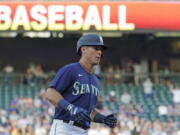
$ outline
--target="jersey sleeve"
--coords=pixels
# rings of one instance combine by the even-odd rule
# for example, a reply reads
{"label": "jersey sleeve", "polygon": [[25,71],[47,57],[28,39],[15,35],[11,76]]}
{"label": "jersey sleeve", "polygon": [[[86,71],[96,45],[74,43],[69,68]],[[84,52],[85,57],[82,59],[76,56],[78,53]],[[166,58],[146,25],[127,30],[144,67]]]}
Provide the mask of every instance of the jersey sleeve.
{"label": "jersey sleeve", "polygon": [[73,80],[73,75],[69,68],[66,68],[64,67],[60,69],[59,70],[52,82],[50,83],[49,88],[55,88],[58,92],[62,93],[64,90],[68,89],[68,86],[69,88]]}

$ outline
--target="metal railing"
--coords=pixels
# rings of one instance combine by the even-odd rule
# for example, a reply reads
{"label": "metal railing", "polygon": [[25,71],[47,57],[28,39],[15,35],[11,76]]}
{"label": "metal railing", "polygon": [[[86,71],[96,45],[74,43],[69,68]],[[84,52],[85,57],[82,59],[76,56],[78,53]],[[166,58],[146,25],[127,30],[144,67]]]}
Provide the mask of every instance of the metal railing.
{"label": "metal railing", "polygon": [[[140,83],[144,82],[147,78],[150,78],[152,82],[157,83],[163,83],[167,81],[180,85],[180,74],[179,72],[169,73],[163,73],[159,72],[153,73],[137,74],[131,73],[110,73],[102,72],[98,75],[97,75],[100,79],[100,80],[104,81],[103,80],[111,82],[128,83],[132,83],[137,84],[135,83]],[[40,76],[31,75],[20,73],[14,73],[6,74],[0,73],[0,85],[3,84],[9,83],[10,84],[27,84],[31,83],[42,84],[46,84],[50,82],[52,80],[56,73],[48,73],[43,76],[44,77]]]}

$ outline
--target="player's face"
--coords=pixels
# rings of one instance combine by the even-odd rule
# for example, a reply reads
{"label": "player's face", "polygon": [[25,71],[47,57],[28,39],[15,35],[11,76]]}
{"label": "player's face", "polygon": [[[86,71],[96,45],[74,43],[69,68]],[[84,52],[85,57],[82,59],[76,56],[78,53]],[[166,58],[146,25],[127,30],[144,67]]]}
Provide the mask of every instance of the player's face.
{"label": "player's face", "polygon": [[100,46],[88,46],[84,48],[84,51],[83,56],[90,64],[95,65],[99,64],[100,62],[101,57],[103,48]]}

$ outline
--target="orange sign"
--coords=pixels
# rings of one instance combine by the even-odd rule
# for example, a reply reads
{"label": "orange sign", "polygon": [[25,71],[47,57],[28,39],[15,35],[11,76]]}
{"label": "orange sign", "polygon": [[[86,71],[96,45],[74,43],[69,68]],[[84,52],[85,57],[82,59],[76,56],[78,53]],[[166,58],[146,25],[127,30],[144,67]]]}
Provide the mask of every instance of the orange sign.
{"label": "orange sign", "polygon": [[139,29],[156,30],[180,30],[180,2],[0,2],[0,31],[17,31],[18,29],[22,29],[25,31],[46,31],[44,30],[53,31],[87,31],[91,30],[96,31],[131,31]]}

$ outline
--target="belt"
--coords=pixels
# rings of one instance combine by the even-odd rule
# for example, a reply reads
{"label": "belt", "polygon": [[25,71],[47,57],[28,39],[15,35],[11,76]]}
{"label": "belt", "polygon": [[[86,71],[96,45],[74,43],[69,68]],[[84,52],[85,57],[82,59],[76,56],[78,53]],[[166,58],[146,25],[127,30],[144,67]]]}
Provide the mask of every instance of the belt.
{"label": "belt", "polygon": [[68,124],[76,126],[81,128],[85,130],[89,129],[88,128],[88,127],[82,125],[76,122],[69,120],[61,120],[65,123],[69,123]]}

